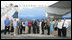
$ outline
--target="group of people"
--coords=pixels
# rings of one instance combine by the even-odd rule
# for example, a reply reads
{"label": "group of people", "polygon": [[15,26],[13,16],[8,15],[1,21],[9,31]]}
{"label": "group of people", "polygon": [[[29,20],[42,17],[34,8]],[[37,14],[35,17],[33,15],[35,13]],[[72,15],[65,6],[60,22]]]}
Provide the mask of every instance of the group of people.
{"label": "group of people", "polygon": [[[46,34],[50,35],[53,34],[54,31],[56,35],[61,36],[61,32],[63,35],[63,37],[66,37],[66,31],[68,27],[68,22],[67,24],[65,17],[63,22],[62,20],[61,22],[61,19],[57,20],[50,20],[47,18],[44,22],[44,19],[40,20],[37,19],[36,21],[35,18],[32,22],[29,18],[29,21],[27,18],[25,22],[25,19],[22,19],[18,20],[14,19],[14,22],[11,18],[11,20],[9,20],[8,16],[4,22],[5,26],[5,32],[4,33],[5,35],[8,30],[8,33],[12,32],[10,33],[15,35],[18,34],[22,34],[24,31],[24,34],[30,34],[32,32],[35,34],[44,34],[44,30],[47,30],[48,33]],[[31,30],[32,29],[34,30]]]}

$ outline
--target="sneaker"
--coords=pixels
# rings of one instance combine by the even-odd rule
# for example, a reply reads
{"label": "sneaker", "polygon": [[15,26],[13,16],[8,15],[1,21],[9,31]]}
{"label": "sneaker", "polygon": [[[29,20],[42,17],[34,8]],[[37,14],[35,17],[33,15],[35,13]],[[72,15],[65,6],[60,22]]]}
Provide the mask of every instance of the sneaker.
{"label": "sneaker", "polygon": [[16,34],[13,35],[16,36]]}

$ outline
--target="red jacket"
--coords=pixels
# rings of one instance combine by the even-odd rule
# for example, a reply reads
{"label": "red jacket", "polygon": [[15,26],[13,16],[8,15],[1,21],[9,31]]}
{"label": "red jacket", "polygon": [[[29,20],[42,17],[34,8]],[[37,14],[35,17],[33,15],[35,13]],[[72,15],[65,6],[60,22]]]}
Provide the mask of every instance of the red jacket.
{"label": "red jacket", "polygon": [[28,21],[28,27],[31,27],[32,26],[30,21],[29,23]]}

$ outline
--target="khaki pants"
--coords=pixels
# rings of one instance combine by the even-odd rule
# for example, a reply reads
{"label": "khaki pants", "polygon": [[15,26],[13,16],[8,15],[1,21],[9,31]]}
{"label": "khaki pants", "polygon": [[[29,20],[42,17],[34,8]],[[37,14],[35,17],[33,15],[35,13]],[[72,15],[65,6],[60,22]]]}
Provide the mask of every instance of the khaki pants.
{"label": "khaki pants", "polygon": [[17,28],[14,28],[14,35],[18,34],[17,33]]}
{"label": "khaki pants", "polygon": [[40,35],[42,32],[41,25],[40,27],[39,25]]}
{"label": "khaki pants", "polygon": [[25,33],[28,33],[28,26],[26,26],[25,29]]}

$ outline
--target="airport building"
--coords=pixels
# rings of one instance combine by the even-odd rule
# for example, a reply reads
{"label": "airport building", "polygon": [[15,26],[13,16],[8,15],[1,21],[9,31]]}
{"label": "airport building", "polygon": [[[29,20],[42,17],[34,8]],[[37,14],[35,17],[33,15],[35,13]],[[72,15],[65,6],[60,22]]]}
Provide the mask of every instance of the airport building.
{"label": "airport building", "polygon": [[[40,20],[44,19],[44,21],[48,18],[53,19],[53,20],[55,19],[59,20],[57,19],[61,19],[62,22],[64,18],[66,18],[66,22],[67,21],[69,25],[68,24],[69,27],[67,29],[67,35],[66,39],[71,39],[71,1],[1,1],[1,32],[2,30],[1,37],[2,39],[7,37],[7,38],[11,39],[12,37],[11,38],[10,34],[4,35],[3,32],[5,28],[4,20],[5,20],[7,16],[10,20],[13,19],[13,20],[16,19],[17,20],[22,19],[22,22],[24,18],[26,22],[26,19],[30,20],[28,19],[30,19],[32,23],[33,19],[37,20],[38,19]],[[41,40],[43,38],[44,39],[45,38],[46,39],[50,36],[46,35],[47,32],[45,29],[46,33],[45,31],[45,35],[35,34],[28,34],[16,35],[15,37],[19,39],[21,39],[19,38],[24,39],[28,39],[28,38],[33,39],[31,38],[38,39],[40,38]],[[56,39],[58,38],[59,39],[58,37],[53,38]],[[52,37],[54,37],[53,34]],[[24,35],[24,36],[23,37],[23,35]],[[31,37],[29,37],[29,36],[30,36]],[[21,37],[22,37],[23,38],[21,38]],[[35,37],[36,38],[34,38],[34,37]],[[37,38],[37,37],[38,37],[39,38]],[[50,39],[51,39],[51,38],[50,37]],[[62,37],[62,39],[63,39],[63,38]],[[28,36],[28,37],[27,37],[27,36]],[[25,37],[26,37],[26,38],[25,38]]]}

